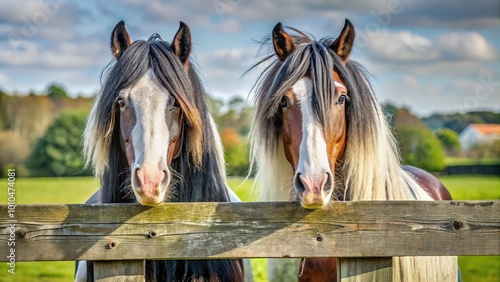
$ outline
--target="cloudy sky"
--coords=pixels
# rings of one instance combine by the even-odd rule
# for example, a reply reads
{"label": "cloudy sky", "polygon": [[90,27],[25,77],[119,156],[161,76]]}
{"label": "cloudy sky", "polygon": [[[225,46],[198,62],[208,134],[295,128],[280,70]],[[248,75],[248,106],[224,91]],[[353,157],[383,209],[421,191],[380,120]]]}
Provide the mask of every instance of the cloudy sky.
{"label": "cloudy sky", "polygon": [[248,0],[170,1],[144,0],[105,1],[35,0],[0,0],[0,88],[9,92],[42,91],[51,81],[65,85],[71,95],[90,95],[99,89],[101,71],[112,59],[109,47],[109,40],[112,29],[119,20],[124,20],[133,40],[144,39],[156,31],[167,41],[172,40],[181,19],[190,26],[193,38],[193,53],[208,92],[215,96],[226,100],[235,95],[246,97],[258,74],[252,73],[241,77],[245,70],[258,59],[258,46],[255,41],[269,34],[277,22],[309,32],[317,38],[338,35],[346,17],[352,21],[356,29],[355,48],[351,57],[365,66],[374,76],[375,89],[380,100],[410,107],[416,114],[425,115],[434,112],[460,112],[479,109],[500,110],[500,0],[483,0],[474,2],[463,0],[364,0],[252,1]]}

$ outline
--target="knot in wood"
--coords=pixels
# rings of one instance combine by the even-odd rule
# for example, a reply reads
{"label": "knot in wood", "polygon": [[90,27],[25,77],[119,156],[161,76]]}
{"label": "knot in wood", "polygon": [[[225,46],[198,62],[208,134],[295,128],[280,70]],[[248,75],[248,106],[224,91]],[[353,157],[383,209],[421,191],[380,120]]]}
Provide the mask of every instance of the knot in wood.
{"label": "knot in wood", "polygon": [[16,230],[17,236],[19,239],[23,239],[27,237],[28,233],[28,230],[24,228],[20,228]]}
{"label": "knot in wood", "polygon": [[154,238],[158,235],[156,231],[149,231],[148,234],[149,239],[150,238]]}
{"label": "knot in wood", "polygon": [[454,229],[457,230],[461,229],[463,227],[463,223],[462,222],[458,220],[454,220],[452,224]]}

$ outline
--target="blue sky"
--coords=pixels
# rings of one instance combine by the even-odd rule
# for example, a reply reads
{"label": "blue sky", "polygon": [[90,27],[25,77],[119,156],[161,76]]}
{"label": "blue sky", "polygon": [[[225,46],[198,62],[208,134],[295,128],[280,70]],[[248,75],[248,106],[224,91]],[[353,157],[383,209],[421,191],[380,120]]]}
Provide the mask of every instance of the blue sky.
{"label": "blue sky", "polygon": [[101,70],[113,59],[109,48],[109,40],[112,29],[119,20],[124,20],[133,40],[144,39],[156,32],[169,42],[173,37],[181,20],[190,26],[193,39],[193,53],[208,93],[225,100],[237,94],[246,98],[259,73],[255,72],[241,77],[245,70],[258,60],[258,46],[255,41],[269,34],[277,22],[303,30],[318,38],[338,35],[346,18],[350,19],[356,29],[355,49],[350,57],[365,66],[374,76],[374,85],[379,101],[409,106],[418,115],[427,115],[434,112],[460,112],[484,109],[500,111],[500,0],[482,0],[474,3],[464,0],[385,0],[377,1],[363,0],[255,1],[245,0],[173,1],[139,0],[110,1],[30,0],[22,1],[0,0],[0,88],[6,91],[24,93],[30,91],[41,92],[51,81],[63,84],[72,96],[81,95],[88,96],[99,90]]}

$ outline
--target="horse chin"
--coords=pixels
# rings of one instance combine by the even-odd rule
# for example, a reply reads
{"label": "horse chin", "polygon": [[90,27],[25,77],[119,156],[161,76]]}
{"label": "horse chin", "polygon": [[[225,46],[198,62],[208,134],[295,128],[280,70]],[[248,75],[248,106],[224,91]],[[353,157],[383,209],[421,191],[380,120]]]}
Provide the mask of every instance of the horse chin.
{"label": "horse chin", "polygon": [[160,204],[163,203],[164,199],[165,193],[161,193],[157,196],[149,196],[149,197],[138,195],[136,192],[135,194],[136,198],[138,202],[142,205],[147,206],[155,206]]}
{"label": "horse chin", "polygon": [[311,209],[315,210],[320,209],[327,210],[329,201],[330,201],[331,195],[331,194],[321,196],[312,198],[304,193],[301,196],[300,194],[299,199],[302,207],[306,209]]}

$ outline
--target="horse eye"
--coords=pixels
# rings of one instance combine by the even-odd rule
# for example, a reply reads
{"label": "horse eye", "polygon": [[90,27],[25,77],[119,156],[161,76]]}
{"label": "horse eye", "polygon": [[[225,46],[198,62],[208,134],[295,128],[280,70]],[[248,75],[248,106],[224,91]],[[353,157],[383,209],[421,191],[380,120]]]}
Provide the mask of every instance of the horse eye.
{"label": "horse eye", "polygon": [[176,99],[173,106],[175,108],[180,108],[180,105]]}
{"label": "horse eye", "polygon": [[123,109],[125,107],[125,103],[122,98],[118,97],[116,101],[116,104],[121,108],[119,109]]}
{"label": "horse eye", "polygon": [[337,99],[339,100],[335,103],[338,105],[343,105],[345,102],[347,98],[348,97],[344,94],[343,94]]}
{"label": "horse eye", "polygon": [[281,109],[282,108],[288,108],[290,107],[290,103],[287,97],[285,96],[283,96],[281,100],[279,105]]}

